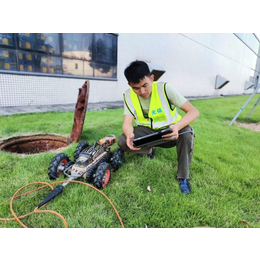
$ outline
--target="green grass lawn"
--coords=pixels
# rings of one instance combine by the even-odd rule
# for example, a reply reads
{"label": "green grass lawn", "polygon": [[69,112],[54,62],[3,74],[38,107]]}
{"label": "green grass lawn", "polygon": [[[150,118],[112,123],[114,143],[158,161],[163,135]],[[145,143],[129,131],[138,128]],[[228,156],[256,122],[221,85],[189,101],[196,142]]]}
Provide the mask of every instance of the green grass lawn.
{"label": "green grass lawn", "polygon": [[[250,96],[240,96],[201,100],[195,100],[190,102],[200,110],[200,118],[191,124],[196,133],[194,155],[191,167],[191,178],[190,182],[192,191],[188,196],[181,193],[176,179],[177,161],[175,148],[166,149],[156,148],[156,153],[153,160],[132,154],[126,154],[123,166],[111,176],[110,183],[103,191],[110,199],[116,207],[126,228],[178,228],[204,226],[223,228],[241,228],[246,227],[241,221],[245,221],[252,227],[260,227],[260,152],[260,133],[233,125],[229,127],[229,123],[248,98]],[[89,227],[116,228],[121,226],[114,211],[106,199],[97,192],[86,186],[72,183],[67,186],[63,193],[48,204],[45,208],[56,211],[62,214],[71,228]],[[29,183],[42,181],[51,183],[47,174],[50,161],[57,152],[51,152],[24,156],[0,152],[0,203],[10,198],[21,187]],[[63,113],[53,112],[46,113],[26,114],[0,117],[0,139],[27,133],[52,133],[69,135],[72,128],[74,113],[70,112]],[[121,135],[123,118],[123,109],[96,111],[87,112],[83,132],[80,141],[87,141],[92,144],[99,139],[109,134]],[[48,193],[50,189],[45,189],[23,197],[14,201],[14,210],[18,216],[32,211]],[[48,214],[34,214],[22,220],[28,227],[64,227],[62,221],[54,215]],[[240,115],[237,121],[255,123],[260,121],[260,104],[255,110],[250,119],[246,120],[248,114],[260,95],[256,95]],[[0,205],[0,218],[7,218],[11,216],[9,203]],[[0,221],[0,227],[21,227],[16,221]],[[77,144],[73,143],[63,151],[73,159],[73,154]],[[112,151],[118,148],[117,144],[112,147]],[[149,185],[152,191],[146,190]]]}

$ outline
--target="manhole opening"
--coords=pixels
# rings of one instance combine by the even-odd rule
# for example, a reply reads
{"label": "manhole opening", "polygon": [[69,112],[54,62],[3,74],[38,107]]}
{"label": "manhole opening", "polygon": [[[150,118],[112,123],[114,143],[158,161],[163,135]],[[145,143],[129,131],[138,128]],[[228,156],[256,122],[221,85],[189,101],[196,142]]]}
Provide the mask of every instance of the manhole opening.
{"label": "manhole opening", "polygon": [[38,135],[19,136],[13,137],[3,140],[0,141],[0,150],[7,152],[13,153],[24,154],[31,154],[42,153],[53,150],[66,147],[70,144],[71,144],[71,139],[68,137],[58,135],[50,134],[36,134]]}

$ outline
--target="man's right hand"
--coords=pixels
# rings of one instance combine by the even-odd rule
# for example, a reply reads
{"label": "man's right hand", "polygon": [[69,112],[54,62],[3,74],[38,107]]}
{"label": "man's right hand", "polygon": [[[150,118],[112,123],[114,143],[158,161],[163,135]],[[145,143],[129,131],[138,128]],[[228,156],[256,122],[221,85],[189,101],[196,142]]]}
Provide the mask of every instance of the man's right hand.
{"label": "man's right hand", "polygon": [[141,148],[140,147],[138,148],[134,147],[133,144],[134,137],[134,133],[132,133],[128,135],[126,141],[128,147],[132,150],[140,150]]}

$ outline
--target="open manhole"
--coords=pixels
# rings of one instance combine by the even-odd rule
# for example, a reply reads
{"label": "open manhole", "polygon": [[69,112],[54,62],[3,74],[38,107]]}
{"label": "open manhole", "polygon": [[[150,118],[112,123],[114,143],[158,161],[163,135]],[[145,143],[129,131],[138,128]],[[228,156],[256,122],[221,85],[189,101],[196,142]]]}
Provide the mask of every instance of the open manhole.
{"label": "open manhole", "polygon": [[61,148],[66,147],[71,143],[71,139],[68,137],[52,134],[34,134],[36,135],[20,136],[12,137],[7,139],[1,140],[0,143],[0,150],[7,152],[13,153],[24,154],[30,154],[41,153]]}
{"label": "open manhole", "polygon": [[13,153],[24,154],[33,154],[46,152],[66,147],[73,142],[78,142],[83,128],[86,110],[87,110],[88,97],[89,93],[89,83],[87,80],[79,90],[78,97],[75,109],[74,117],[74,121],[70,137],[54,134],[37,134],[20,136],[8,137],[10,138],[0,140],[0,150],[7,152]]}

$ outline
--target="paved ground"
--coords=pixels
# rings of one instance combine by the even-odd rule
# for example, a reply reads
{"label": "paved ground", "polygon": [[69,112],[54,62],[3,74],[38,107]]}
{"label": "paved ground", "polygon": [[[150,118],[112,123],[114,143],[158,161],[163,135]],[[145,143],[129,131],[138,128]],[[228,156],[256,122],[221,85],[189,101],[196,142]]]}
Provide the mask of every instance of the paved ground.
{"label": "paved ground", "polygon": [[[5,115],[9,115],[25,113],[35,113],[51,111],[57,112],[57,111],[61,112],[74,111],[75,107],[76,104],[65,104],[67,105],[63,105],[35,106],[24,106],[18,107],[20,106],[12,107],[0,107],[0,116]],[[88,104],[87,109],[88,111],[97,110],[102,110],[119,108],[123,108],[123,101],[121,102],[110,102],[90,103]]]}

